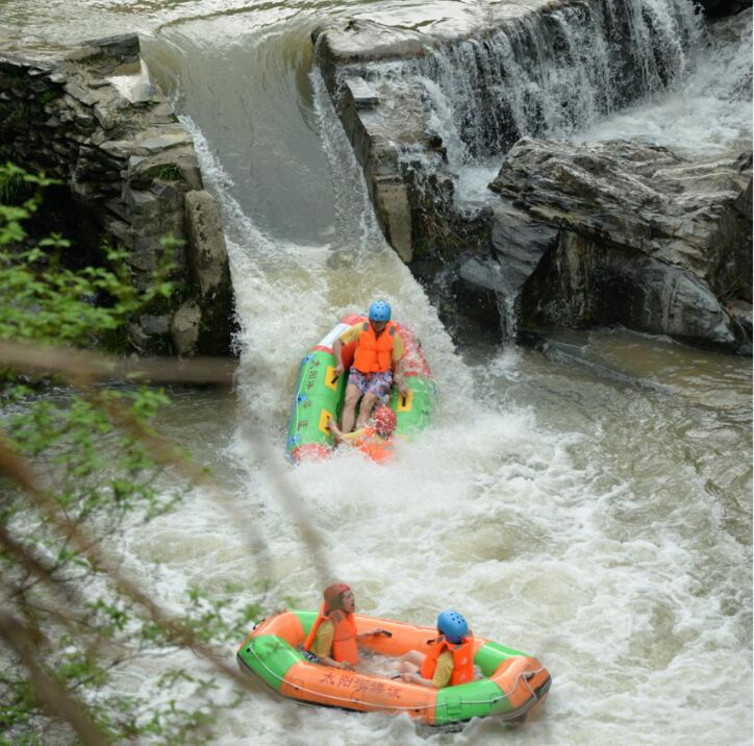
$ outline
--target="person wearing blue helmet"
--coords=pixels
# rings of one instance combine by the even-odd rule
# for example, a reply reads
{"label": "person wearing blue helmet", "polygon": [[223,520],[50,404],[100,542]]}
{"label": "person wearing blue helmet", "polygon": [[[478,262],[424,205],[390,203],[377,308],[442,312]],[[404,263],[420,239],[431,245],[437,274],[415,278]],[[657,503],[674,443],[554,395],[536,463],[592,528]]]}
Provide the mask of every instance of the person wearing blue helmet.
{"label": "person wearing blue helmet", "polygon": [[428,641],[429,648],[426,653],[414,650],[404,655],[400,664],[401,680],[439,689],[471,682],[474,678],[474,645],[473,636],[464,617],[452,608],[439,613],[437,621],[438,638]]}
{"label": "person wearing blue helmet", "polygon": [[[393,371],[395,367],[395,382],[403,396],[409,394],[402,377],[403,342],[392,319],[391,305],[382,300],[377,300],[370,305],[368,320],[351,326],[333,344],[333,353],[336,363],[335,375],[339,377],[345,370],[342,354],[343,347],[356,342],[354,357],[348,377],[340,429],[345,433],[350,433],[356,424],[357,429],[365,426],[377,401],[387,396],[394,382]],[[358,421],[356,417],[356,406],[359,405]]]}

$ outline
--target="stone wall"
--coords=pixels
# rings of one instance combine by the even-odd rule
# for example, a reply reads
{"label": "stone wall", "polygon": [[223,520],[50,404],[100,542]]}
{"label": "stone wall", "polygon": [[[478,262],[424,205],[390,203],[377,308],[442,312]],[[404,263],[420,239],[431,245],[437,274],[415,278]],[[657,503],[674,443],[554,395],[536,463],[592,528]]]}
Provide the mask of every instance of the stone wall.
{"label": "stone wall", "polygon": [[70,236],[79,255],[94,256],[92,249],[107,240],[125,249],[135,286],[145,288],[165,258],[164,239],[169,236],[179,240],[171,250],[174,266],[170,278],[178,287],[171,301],[156,305],[130,324],[130,342],[139,353],[163,353],[190,356],[198,354],[224,355],[230,352],[233,317],[233,299],[225,244],[217,203],[203,188],[202,179],[191,136],[177,118],[167,98],[151,80],[142,59],[137,35],[124,35],[86,43],[64,53],[32,59],[0,52],[0,158],[32,171],[42,171],[63,181],[72,197],[66,209],[76,212],[78,233]]}

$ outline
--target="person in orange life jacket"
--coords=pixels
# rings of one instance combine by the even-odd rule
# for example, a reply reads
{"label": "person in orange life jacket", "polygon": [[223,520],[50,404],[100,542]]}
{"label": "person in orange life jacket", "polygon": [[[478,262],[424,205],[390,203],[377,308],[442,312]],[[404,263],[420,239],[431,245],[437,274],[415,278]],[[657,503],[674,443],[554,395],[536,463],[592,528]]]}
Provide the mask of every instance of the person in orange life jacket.
{"label": "person in orange life jacket", "polygon": [[342,442],[357,448],[374,461],[379,463],[387,460],[394,455],[391,437],[396,427],[397,422],[395,413],[389,406],[381,405],[374,410],[374,425],[360,428],[350,433],[343,433],[337,426],[331,417],[329,421],[329,426],[337,444]]}
{"label": "person in orange life jacket", "polygon": [[352,669],[359,661],[358,642],[367,637],[387,633],[379,628],[359,634],[352,616],[355,610],[355,598],[349,586],[342,583],[335,583],[324,589],[324,600],[318,615],[304,643],[304,652],[308,659],[317,662],[340,669]]}
{"label": "person in orange life jacket", "polygon": [[358,340],[358,344],[348,378],[341,422],[341,430],[346,433],[353,431],[357,404],[361,401],[356,428],[364,427],[377,400],[387,395],[393,384],[392,363],[396,366],[395,379],[401,394],[406,396],[408,391],[402,376],[403,343],[391,318],[391,306],[383,301],[375,301],[369,308],[369,321],[353,325],[332,343],[336,365],[335,374],[338,378],[345,370],[342,358],[342,347]]}
{"label": "person in orange life jacket", "polygon": [[451,608],[439,614],[437,620],[438,637],[430,642],[430,650],[425,654],[412,649],[402,657],[399,667],[403,681],[440,689],[446,687],[471,682],[474,678],[474,662],[473,637],[463,616]]}

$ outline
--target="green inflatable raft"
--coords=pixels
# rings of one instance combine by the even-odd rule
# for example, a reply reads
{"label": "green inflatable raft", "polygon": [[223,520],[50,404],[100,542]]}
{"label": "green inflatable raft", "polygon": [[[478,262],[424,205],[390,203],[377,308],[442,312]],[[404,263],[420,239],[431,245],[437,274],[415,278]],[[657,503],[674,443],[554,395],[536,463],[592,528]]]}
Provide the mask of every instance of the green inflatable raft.
{"label": "green inflatable raft", "polygon": [[[333,437],[328,428],[329,418],[340,420],[348,375],[335,376],[336,365],[332,347],[335,340],[352,325],[366,321],[367,317],[362,314],[353,314],[344,318],[319,342],[310,349],[301,361],[297,378],[295,396],[290,415],[286,448],[287,456],[294,464],[304,459],[328,457],[333,447]],[[418,339],[409,328],[399,323],[397,330],[404,344],[403,376],[409,392],[403,397],[394,386],[388,404],[395,411],[397,419],[395,435],[409,438],[427,427],[432,420],[437,404],[437,392],[435,383]],[[342,352],[344,365],[348,367],[353,359],[355,345],[346,345]]]}

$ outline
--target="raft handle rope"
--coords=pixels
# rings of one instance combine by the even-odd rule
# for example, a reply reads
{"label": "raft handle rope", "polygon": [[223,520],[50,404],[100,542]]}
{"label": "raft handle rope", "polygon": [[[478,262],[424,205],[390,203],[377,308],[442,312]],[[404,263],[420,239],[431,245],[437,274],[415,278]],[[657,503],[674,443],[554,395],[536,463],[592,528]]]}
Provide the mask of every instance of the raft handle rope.
{"label": "raft handle rope", "polygon": [[[521,679],[534,699],[528,703],[513,715],[509,715],[510,718],[517,717],[521,714],[520,710],[527,710],[539,699],[529,683],[529,679],[545,670],[542,666],[535,670],[523,672],[516,675],[511,687],[507,692],[501,688],[501,696],[485,699],[461,699],[459,703],[469,705],[486,704],[491,705],[503,699],[509,699],[509,694],[515,691]],[[270,668],[262,658],[254,651],[253,640],[247,647],[247,652],[251,653],[271,677],[281,683],[285,683],[297,690],[312,695],[322,696],[322,692],[290,682],[285,682],[284,678]],[[405,706],[397,705],[385,705],[374,703],[375,709],[406,711],[414,711],[436,709],[436,703],[428,705]],[[342,697],[332,694],[327,694],[328,698],[335,701],[364,704],[364,700]],[[311,663],[303,657],[302,662]]]}

